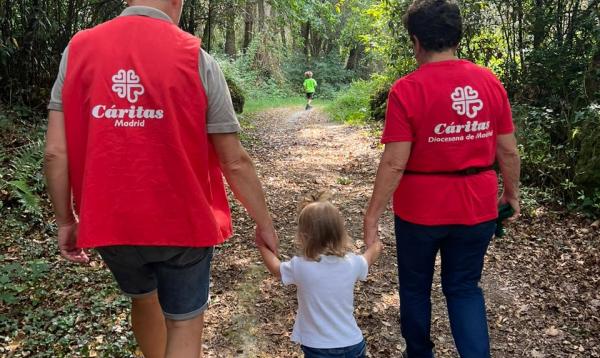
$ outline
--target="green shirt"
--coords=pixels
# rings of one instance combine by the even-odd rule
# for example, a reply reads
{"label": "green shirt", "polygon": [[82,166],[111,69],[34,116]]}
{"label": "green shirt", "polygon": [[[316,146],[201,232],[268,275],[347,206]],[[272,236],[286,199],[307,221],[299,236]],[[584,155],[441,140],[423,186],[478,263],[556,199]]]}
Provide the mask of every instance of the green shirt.
{"label": "green shirt", "polygon": [[317,86],[317,81],[312,78],[308,78],[304,81],[303,85],[306,93],[314,93]]}

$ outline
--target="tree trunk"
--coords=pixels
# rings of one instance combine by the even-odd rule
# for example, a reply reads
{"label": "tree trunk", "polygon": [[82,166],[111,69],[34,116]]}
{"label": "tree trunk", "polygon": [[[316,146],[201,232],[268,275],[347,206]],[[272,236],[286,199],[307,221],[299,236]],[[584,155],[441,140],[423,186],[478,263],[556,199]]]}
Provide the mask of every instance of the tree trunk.
{"label": "tree trunk", "polygon": [[259,31],[260,31],[264,30],[265,22],[265,5],[264,0],[257,0],[258,14],[258,21]]}
{"label": "tree trunk", "polygon": [[244,20],[244,36],[243,43],[242,48],[243,46],[243,52],[246,53],[247,49],[250,44],[252,40],[253,35],[254,15],[254,2],[250,0],[247,0],[245,5]]}
{"label": "tree trunk", "polygon": [[558,2],[556,8],[556,15],[555,24],[556,28],[555,39],[556,42],[559,47],[563,45],[564,35],[564,4],[562,0],[558,0]]}
{"label": "tree trunk", "polygon": [[283,25],[280,28],[280,35],[282,43],[282,46],[285,48],[287,48],[287,44],[285,28]]}
{"label": "tree trunk", "polygon": [[4,7],[2,15],[2,22],[1,26],[2,38],[6,41],[4,42],[8,42],[11,37],[11,24],[10,19],[14,18],[13,17],[11,9],[12,8],[11,1],[9,0],[5,0]]}
{"label": "tree trunk", "polygon": [[303,52],[307,60],[310,56],[310,21],[306,21],[308,22],[302,24],[301,29],[301,35],[304,41],[303,48]]}
{"label": "tree trunk", "polygon": [[600,76],[597,74],[600,74],[600,49],[598,49],[594,55],[592,59],[588,70],[585,77],[585,87],[588,98],[592,99],[600,94]]}
{"label": "tree trunk", "polygon": [[213,9],[212,0],[208,0],[207,18],[204,26],[202,40],[202,46],[209,54],[211,51],[212,42],[213,22]]}
{"label": "tree trunk", "polygon": [[319,56],[321,52],[321,46],[323,42],[322,38],[319,33],[313,32],[310,37],[311,47],[311,54],[314,58],[314,56]]}
{"label": "tree trunk", "polygon": [[535,0],[534,16],[533,33],[533,45],[534,49],[539,49],[545,39],[546,35],[546,30],[544,4],[544,0]]}
{"label": "tree trunk", "polygon": [[576,0],[571,10],[568,24],[566,32],[566,41],[569,47],[573,48],[574,42],[575,34],[579,21],[579,13],[581,5],[580,0]]}
{"label": "tree trunk", "polygon": [[188,32],[192,34],[196,34],[197,26],[195,13],[196,5],[196,1],[192,1],[189,7],[189,9],[187,19],[183,18],[184,13],[183,15],[182,13],[181,25],[183,30]]}
{"label": "tree trunk", "polygon": [[346,70],[356,70],[364,54],[364,45],[361,43],[357,43],[350,51],[349,56],[346,65]]}
{"label": "tree trunk", "polygon": [[225,43],[225,52],[228,56],[232,57],[236,57],[236,47],[235,24],[235,12],[230,12],[227,18],[226,30]]}
{"label": "tree trunk", "polygon": [[328,55],[336,49],[339,49],[339,45],[338,45],[337,41],[326,40],[324,45],[323,48],[323,53],[326,55]]}

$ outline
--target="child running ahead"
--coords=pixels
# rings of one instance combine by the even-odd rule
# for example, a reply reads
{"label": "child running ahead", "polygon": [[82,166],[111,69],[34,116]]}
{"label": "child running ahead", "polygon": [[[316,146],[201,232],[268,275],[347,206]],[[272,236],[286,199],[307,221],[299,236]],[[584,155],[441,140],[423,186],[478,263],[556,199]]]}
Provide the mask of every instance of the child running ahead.
{"label": "child running ahead", "polygon": [[304,75],[305,75],[305,79],[303,83],[303,87],[305,91],[306,94],[307,104],[305,109],[308,110],[312,108],[311,104],[312,102],[315,91],[316,91],[317,83],[315,79],[313,79],[313,75],[312,71],[306,71]]}
{"label": "child running ahead", "polygon": [[297,285],[298,309],[291,339],[300,344],[306,358],[337,357],[366,357],[366,346],[362,333],[353,316],[354,286],[357,280],[366,280],[369,266],[376,260],[381,251],[381,243],[377,242],[369,247],[363,255],[356,255],[350,251],[350,239],[345,229],[343,219],[338,209],[329,202],[323,193],[306,201],[299,217],[297,239],[301,254],[286,262],[281,262],[267,247],[260,247],[261,254],[269,271],[281,279],[284,285]]}

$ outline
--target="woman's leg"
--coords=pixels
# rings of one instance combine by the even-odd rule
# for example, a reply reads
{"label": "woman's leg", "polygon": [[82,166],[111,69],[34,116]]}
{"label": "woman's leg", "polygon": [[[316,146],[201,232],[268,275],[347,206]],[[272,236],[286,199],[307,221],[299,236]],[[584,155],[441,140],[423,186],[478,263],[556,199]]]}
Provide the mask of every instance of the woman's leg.
{"label": "woman's leg", "polygon": [[400,317],[402,334],[406,341],[408,358],[428,358],[433,357],[433,344],[430,337],[431,315],[431,302],[430,298],[432,281],[439,240],[444,237],[446,230],[442,227],[430,227],[408,223],[396,217],[395,231],[396,235],[400,299]]}
{"label": "woman's leg", "polygon": [[483,267],[484,257],[490,240],[495,230],[495,221],[472,226],[458,226],[453,229],[450,235],[441,245],[442,269],[442,283],[443,291],[447,301],[448,310],[452,332],[459,353],[462,358],[482,358],[490,356],[489,339],[484,298],[479,283]]}

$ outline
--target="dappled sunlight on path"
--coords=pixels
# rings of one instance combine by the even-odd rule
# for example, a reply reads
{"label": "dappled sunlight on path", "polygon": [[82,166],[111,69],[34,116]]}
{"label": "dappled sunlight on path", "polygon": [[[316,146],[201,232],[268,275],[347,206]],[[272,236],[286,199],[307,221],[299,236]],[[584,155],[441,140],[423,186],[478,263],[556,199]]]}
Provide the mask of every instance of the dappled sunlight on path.
{"label": "dappled sunlight on path", "polygon": [[[507,237],[492,242],[487,258],[482,284],[486,295],[493,357],[598,357],[598,338],[594,338],[594,327],[598,327],[597,309],[585,302],[600,302],[594,295],[593,287],[575,280],[582,274],[570,276],[561,268],[553,268],[564,273],[553,286],[546,282],[551,274],[541,275],[550,263],[570,267],[569,257],[554,253],[561,249],[548,242],[526,240],[534,237],[532,231],[548,231],[547,237],[561,236],[561,227],[547,225],[549,218],[540,216],[521,220],[516,227],[509,228]],[[366,129],[332,122],[318,109],[306,111],[295,108],[278,108],[253,115],[245,145],[253,158],[264,186],[280,237],[282,259],[288,259],[295,254],[294,239],[298,205],[306,194],[321,189],[328,189],[334,194],[333,201],[343,214],[349,233],[356,241],[354,250],[358,252],[362,249],[362,214],[370,195],[381,150],[377,140]],[[296,306],[295,288],[284,287],[267,273],[254,246],[252,222],[239,205],[232,207],[236,234],[231,240],[220,247],[215,256],[213,270],[212,306],[206,317],[206,357],[301,357],[300,349],[290,341]],[[397,290],[397,271],[392,215],[388,213],[382,223],[382,237],[386,248],[381,258],[371,270],[367,281],[358,285],[356,293],[355,315],[367,341],[371,357],[398,357],[404,346],[398,323],[399,305]],[[433,286],[432,339],[436,346],[436,357],[458,357],[453,344],[439,278],[439,257]],[[564,236],[570,245],[590,254],[579,262],[598,258],[597,228],[595,242],[593,231],[586,231],[584,236]],[[544,287],[552,287],[565,293],[560,294],[547,291]],[[569,309],[580,312],[574,316],[560,312]],[[571,309],[563,300],[570,298]],[[594,277],[592,264],[589,276]],[[581,352],[595,352],[587,356]]]}

